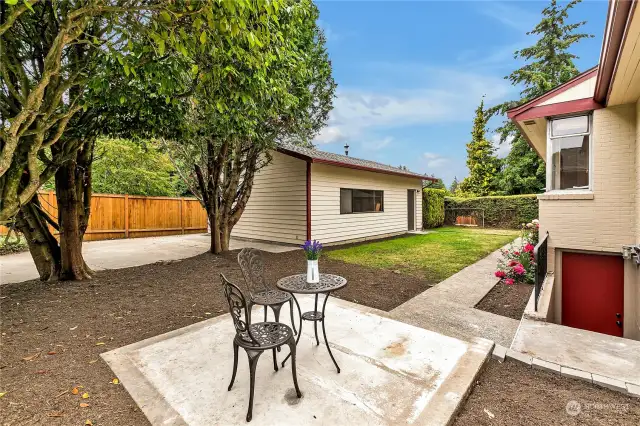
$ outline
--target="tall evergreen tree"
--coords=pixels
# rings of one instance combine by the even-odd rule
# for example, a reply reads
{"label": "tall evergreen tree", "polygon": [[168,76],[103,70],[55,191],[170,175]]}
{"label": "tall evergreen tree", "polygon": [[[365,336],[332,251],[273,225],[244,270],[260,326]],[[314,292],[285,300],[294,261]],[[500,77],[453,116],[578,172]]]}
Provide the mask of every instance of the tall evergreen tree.
{"label": "tall evergreen tree", "polygon": [[454,176],[454,178],[449,188],[449,192],[455,195],[458,189],[459,185],[459,183],[456,176]]}
{"label": "tall evergreen tree", "polygon": [[484,108],[484,100],[482,99],[480,104],[477,109],[471,134],[473,139],[467,144],[467,166],[469,170],[469,176],[464,179],[459,185],[459,190],[463,193],[476,196],[484,196],[492,194],[496,191],[496,178],[499,172],[499,162],[495,154],[495,149],[493,145],[486,137],[486,127],[488,117]]}
{"label": "tall evergreen tree", "polygon": [[[489,109],[489,114],[506,114],[506,111],[516,106],[527,102],[568,81],[579,73],[573,61],[579,57],[569,52],[571,46],[583,39],[593,37],[593,35],[577,32],[586,22],[566,23],[569,11],[582,0],[573,0],[563,6],[557,4],[557,0],[551,0],[550,4],[542,11],[542,20],[526,35],[534,35],[538,41],[532,46],[515,52],[514,58],[524,60],[527,64],[505,77],[515,85],[522,85],[521,99],[504,103]],[[511,139],[513,147],[504,162],[504,167],[499,180],[500,191],[506,194],[522,194],[542,192],[545,187],[545,163],[529,145],[517,128],[510,120],[506,120],[497,130],[502,144]]]}

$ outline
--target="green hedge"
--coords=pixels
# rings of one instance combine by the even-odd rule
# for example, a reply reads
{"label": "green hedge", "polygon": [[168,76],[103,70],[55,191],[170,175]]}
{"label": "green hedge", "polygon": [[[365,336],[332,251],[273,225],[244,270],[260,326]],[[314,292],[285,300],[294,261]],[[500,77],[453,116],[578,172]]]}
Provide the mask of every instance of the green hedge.
{"label": "green hedge", "polygon": [[424,229],[439,227],[444,224],[445,214],[444,203],[446,194],[446,190],[425,188],[423,191],[423,201],[422,205],[423,210],[422,214],[423,226]]}
{"label": "green hedge", "polygon": [[522,223],[527,223],[534,219],[538,218],[538,200],[535,194],[529,195],[501,196],[493,196],[470,198],[447,197],[445,200],[445,223],[449,225],[455,224],[456,216],[475,216],[479,225],[481,224],[483,211],[478,209],[484,209],[484,226],[489,227],[519,229]]}

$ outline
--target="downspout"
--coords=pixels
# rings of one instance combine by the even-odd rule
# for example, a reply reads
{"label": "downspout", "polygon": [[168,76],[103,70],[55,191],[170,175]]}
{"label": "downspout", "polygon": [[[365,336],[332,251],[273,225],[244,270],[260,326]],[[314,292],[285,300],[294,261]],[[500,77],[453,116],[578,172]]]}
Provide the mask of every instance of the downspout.
{"label": "downspout", "polygon": [[307,161],[306,164],[306,239],[311,241],[311,161]]}

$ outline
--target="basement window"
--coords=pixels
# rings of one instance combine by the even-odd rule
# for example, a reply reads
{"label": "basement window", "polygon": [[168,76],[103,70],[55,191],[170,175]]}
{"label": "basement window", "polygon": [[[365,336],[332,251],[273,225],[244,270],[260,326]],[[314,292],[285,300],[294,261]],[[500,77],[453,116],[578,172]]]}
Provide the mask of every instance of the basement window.
{"label": "basement window", "polygon": [[384,196],[383,191],[376,190],[350,189],[340,188],[340,214],[379,212],[384,212],[384,204],[383,200]]}
{"label": "basement window", "polygon": [[547,187],[551,190],[588,190],[590,186],[590,176],[589,172],[591,164],[591,133],[592,123],[589,115],[578,116],[550,119],[548,127],[548,150],[547,169]]}

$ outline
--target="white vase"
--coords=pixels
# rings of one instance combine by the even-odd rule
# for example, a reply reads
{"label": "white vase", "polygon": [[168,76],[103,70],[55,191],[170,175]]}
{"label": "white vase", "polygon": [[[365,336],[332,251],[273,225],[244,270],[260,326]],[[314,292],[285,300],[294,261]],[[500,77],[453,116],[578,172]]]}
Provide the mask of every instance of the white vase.
{"label": "white vase", "polygon": [[309,283],[319,283],[319,279],[318,260],[307,260],[307,277],[306,281]]}

